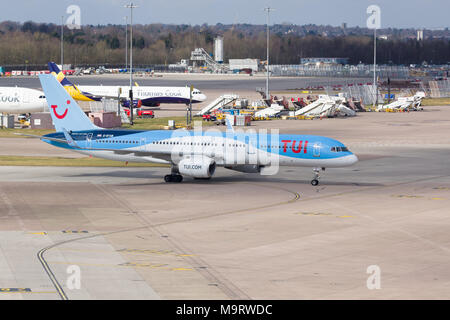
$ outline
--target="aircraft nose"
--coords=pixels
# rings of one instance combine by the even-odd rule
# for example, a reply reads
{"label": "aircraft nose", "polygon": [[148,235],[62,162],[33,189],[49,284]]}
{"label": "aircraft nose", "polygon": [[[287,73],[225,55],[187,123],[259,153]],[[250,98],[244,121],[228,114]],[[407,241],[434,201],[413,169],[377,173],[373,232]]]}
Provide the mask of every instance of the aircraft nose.
{"label": "aircraft nose", "polygon": [[358,162],[359,161],[358,157],[354,154],[352,154],[348,156],[348,164],[351,165],[352,165]]}
{"label": "aircraft nose", "polygon": [[207,97],[206,96],[205,94],[201,94],[199,98],[199,100],[203,102],[204,101],[205,101]]}

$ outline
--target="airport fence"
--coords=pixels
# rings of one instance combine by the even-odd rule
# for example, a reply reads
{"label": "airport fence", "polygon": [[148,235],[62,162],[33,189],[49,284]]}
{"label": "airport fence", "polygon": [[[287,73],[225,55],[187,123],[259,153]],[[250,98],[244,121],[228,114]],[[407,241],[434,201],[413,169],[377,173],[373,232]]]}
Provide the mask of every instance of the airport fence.
{"label": "airport fence", "polygon": [[122,106],[118,106],[118,101],[114,99],[103,99],[100,101],[90,101],[89,103],[90,111],[95,113],[104,112],[116,112],[117,114],[118,108],[120,108],[119,115],[121,117],[122,123],[130,123],[130,121],[124,110]]}
{"label": "airport fence", "polygon": [[450,97],[450,80],[446,79],[448,80],[429,81],[430,95],[433,98],[441,98]]}
{"label": "airport fence", "polygon": [[[355,66],[347,65],[331,65],[327,66],[305,65],[271,65],[270,69],[272,76],[297,76],[320,77],[356,77],[354,78],[362,77],[367,78],[373,75],[373,65],[359,65]],[[405,79],[409,77],[409,68],[402,66],[392,66],[380,65],[376,68],[378,77],[382,78]]]}
{"label": "airport fence", "polygon": [[365,105],[373,105],[380,104],[384,103],[384,99],[382,95],[376,86],[372,84],[368,85],[350,84],[342,88],[342,91],[346,97],[361,101]]}

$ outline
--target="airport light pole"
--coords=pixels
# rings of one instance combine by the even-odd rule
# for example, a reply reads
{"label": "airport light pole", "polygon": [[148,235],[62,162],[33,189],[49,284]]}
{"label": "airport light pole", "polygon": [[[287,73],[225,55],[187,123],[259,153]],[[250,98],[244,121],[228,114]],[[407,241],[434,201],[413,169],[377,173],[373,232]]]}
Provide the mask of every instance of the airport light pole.
{"label": "airport light pole", "polygon": [[64,60],[64,47],[63,43],[64,39],[64,16],[61,16],[62,20],[61,27],[61,71],[65,70],[64,69],[64,64],[63,66]]}
{"label": "airport light pole", "polygon": [[270,99],[269,96],[269,85],[270,71],[269,67],[270,63],[269,64],[270,52],[270,46],[269,48],[270,40],[270,31],[269,27],[270,19],[270,12],[274,10],[274,9],[270,7],[267,7],[263,9],[267,12],[267,68],[266,87],[266,100]]}
{"label": "airport light pole", "polygon": [[130,10],[130,88],[129,92],[130,104],[130,124],[133,125],[133,9],[138,7],[132,3],[129,4],[124,6],[126,7],[124,8],[129,8]]}
{"label": "airport light pole", "polygon": [[376,72],[376,67],[377,61],[376,57],[377,53],[376,47],[377,41],[376,42],[377,37],[376,28],[374,28],[374,76],[373,74],[374,80],[375,95],[374,102],[374,108],[377,104],[378,106],[378,86]]}
{"label": "airport light pole", "polygon": [[126,24],[126,33],[125,50],[125,56],[126,60],[125,67],[127,70],[128,66],[128,16],[126,16],[124,17]]}
{"label": "airport light pole", "polygon": [[190,87],[190,94],[189,111],[189,124],[193,123],[192,122],[192,102],[193,94],[192,96],[194,88],[192,84]]}

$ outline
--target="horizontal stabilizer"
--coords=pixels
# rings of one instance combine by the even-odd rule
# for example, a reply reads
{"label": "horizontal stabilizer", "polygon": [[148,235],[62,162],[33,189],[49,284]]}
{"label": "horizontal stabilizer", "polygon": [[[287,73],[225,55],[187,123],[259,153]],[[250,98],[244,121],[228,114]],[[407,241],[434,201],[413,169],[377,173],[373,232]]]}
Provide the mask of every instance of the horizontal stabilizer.
{"label": "horizontal stabilizer", "polygon": [[44,136],[33,135],[29,134],[17,133],[13,133],[16,135],[25,136],[33,138],[36,138],[42,140],[46,140],[58,142],[64,143],[68,143],[69,142],[63,139],[53,138],[52,138]]}

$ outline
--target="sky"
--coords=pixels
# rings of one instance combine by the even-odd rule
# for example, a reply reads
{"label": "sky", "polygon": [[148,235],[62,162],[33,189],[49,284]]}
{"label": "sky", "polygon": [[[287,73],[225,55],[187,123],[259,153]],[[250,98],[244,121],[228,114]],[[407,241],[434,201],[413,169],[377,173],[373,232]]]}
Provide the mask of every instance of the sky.
{"label": "sky", "polygon": [[[360,26],[365,27],[368,16],[366,10],[369,5],[378,5],[381,9],[381,28],[416,28],[439,29],[450,27],[449,19],[450,5],[450,0],[287,0],[166,0],[162,1],[150,0],[133,0],[138,7],[133,12],[133,22],[141,24],[161,23],[172,24],[190,24],[194,25],[223,23],[224,24],[244,23],[255,24],[265,24],[267,18],[263,8],[269,6],[275,9],[271,14],[271,24],[290,23],[299,25],[310,24],[339,26],[345,21],[348,27]],[[17,0],[11,1],[1,0],[0,11],[0,21],[10,20],[20,22],[30,21],[60,24],[63,16],[65,20],[70,16],[65,12],[70,5],[77,5],[81,9],[81,25],[92,24],[124,24],[124,17],[130,14],[130,9],[123,8],[130,0]]]}

